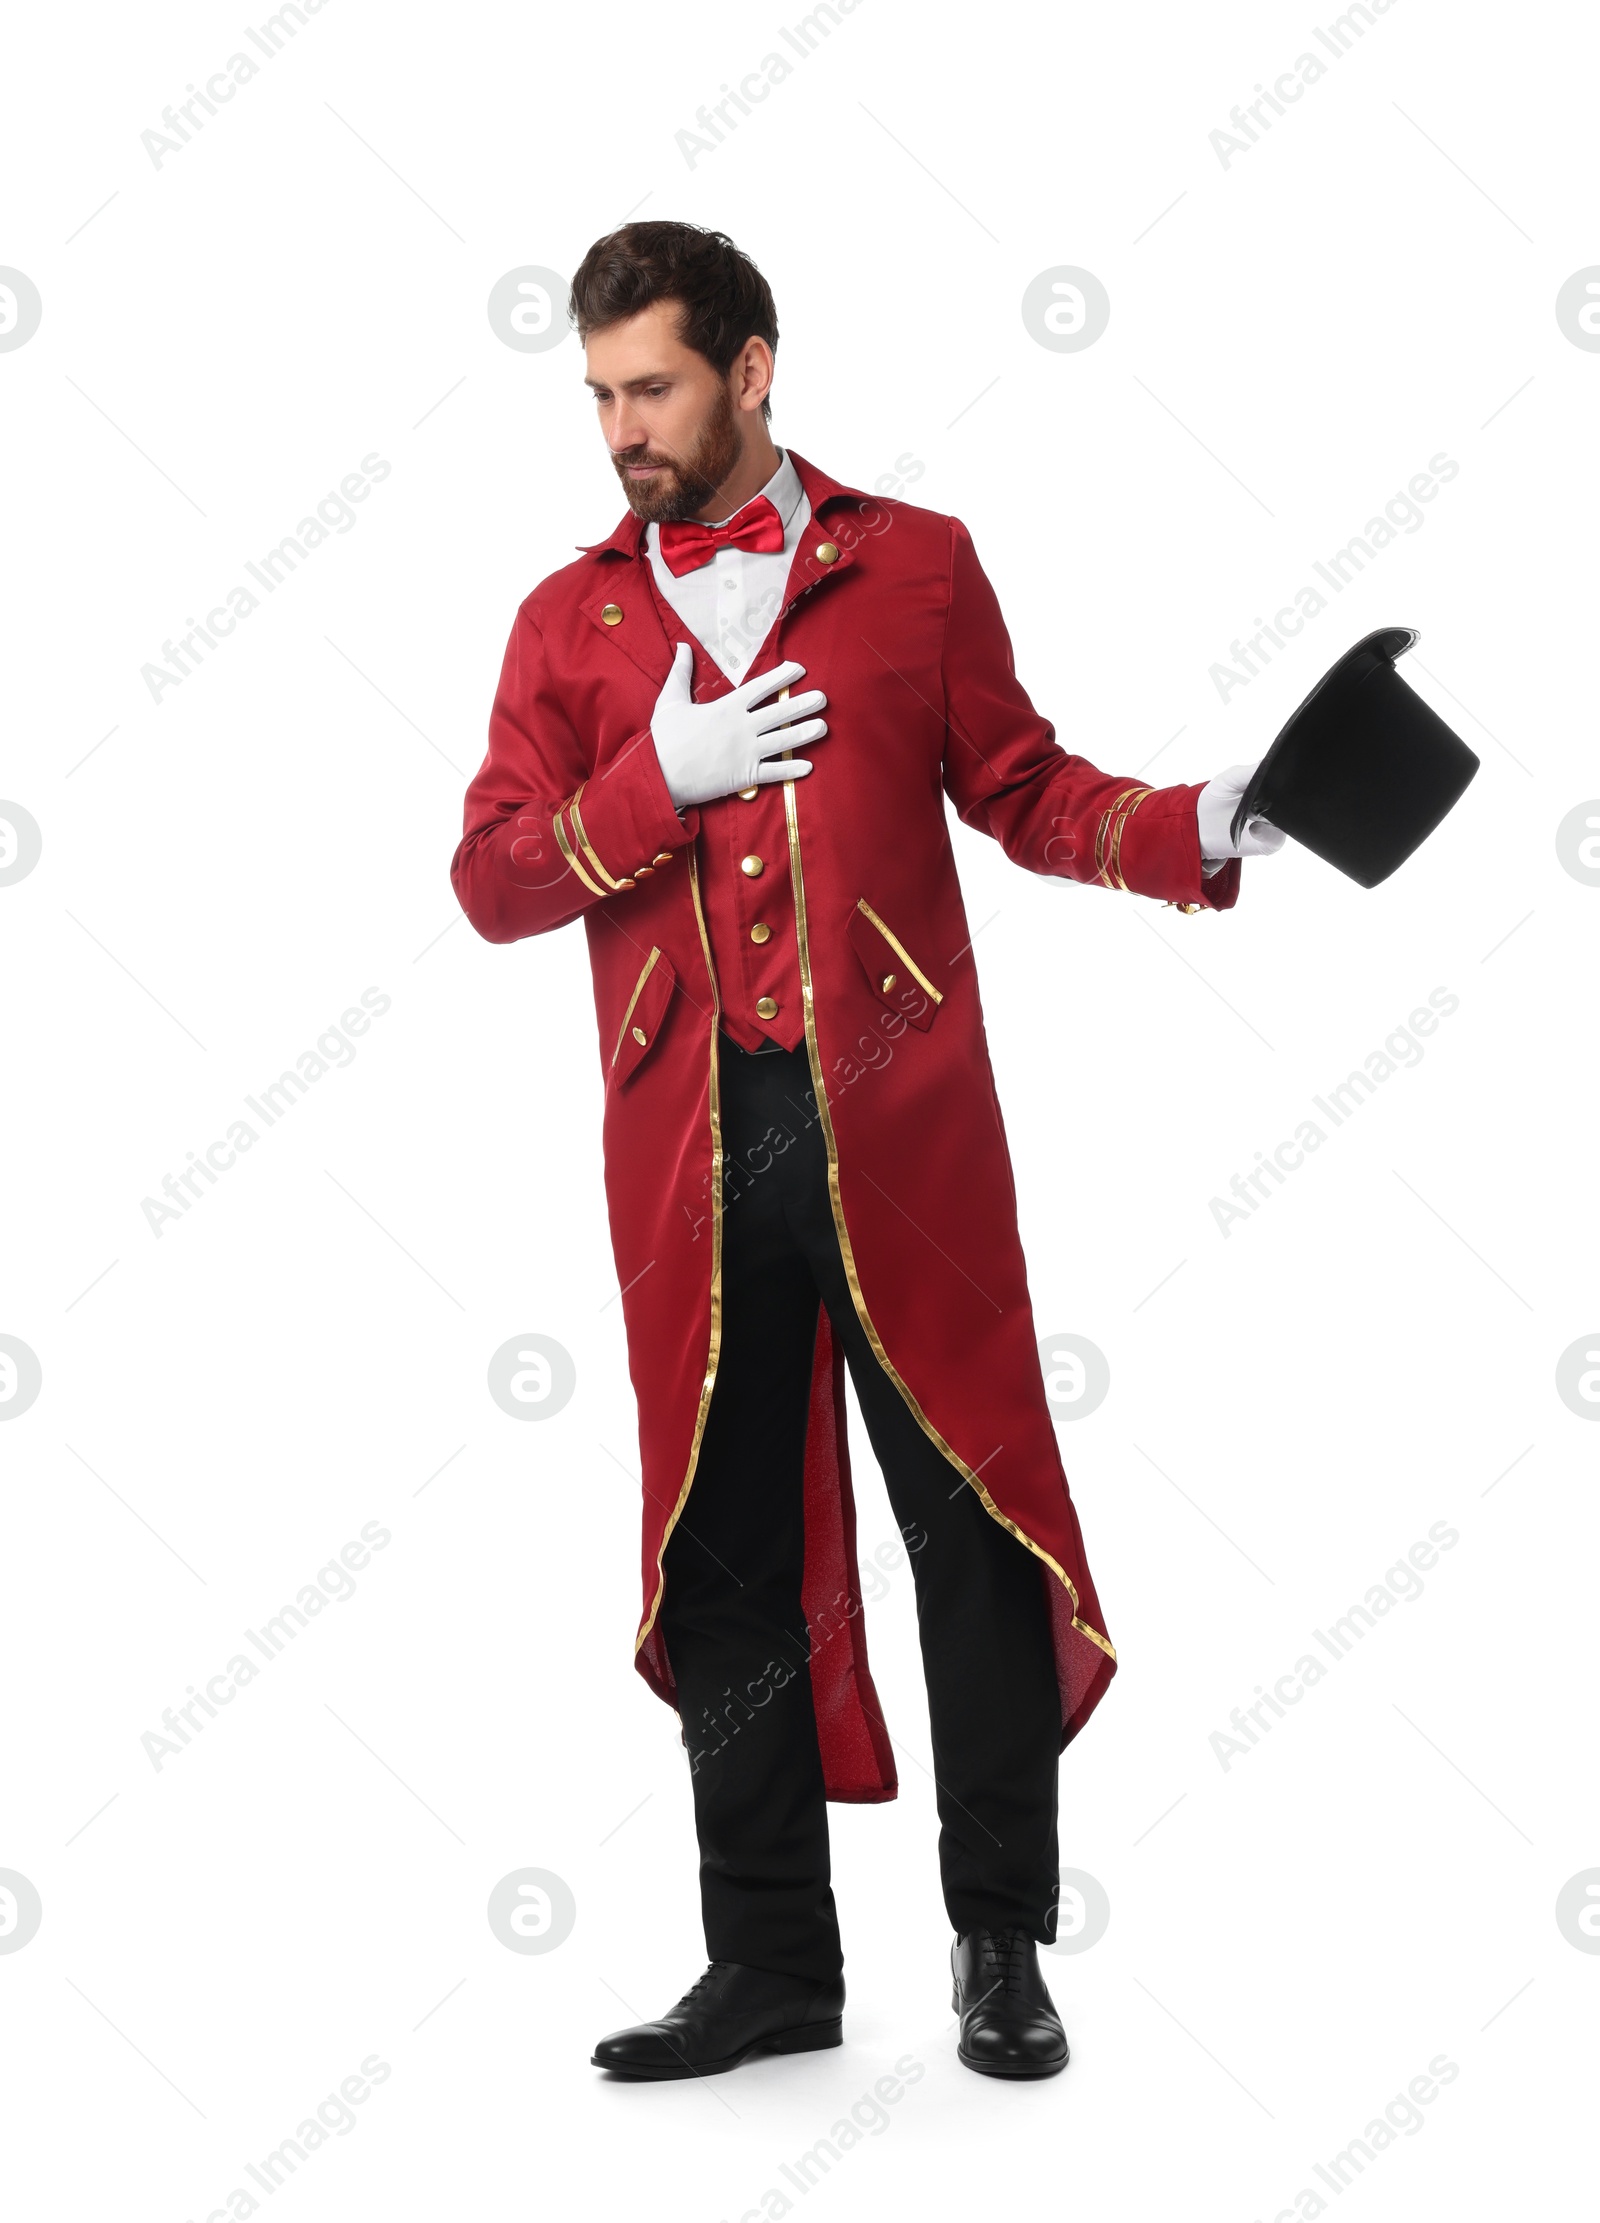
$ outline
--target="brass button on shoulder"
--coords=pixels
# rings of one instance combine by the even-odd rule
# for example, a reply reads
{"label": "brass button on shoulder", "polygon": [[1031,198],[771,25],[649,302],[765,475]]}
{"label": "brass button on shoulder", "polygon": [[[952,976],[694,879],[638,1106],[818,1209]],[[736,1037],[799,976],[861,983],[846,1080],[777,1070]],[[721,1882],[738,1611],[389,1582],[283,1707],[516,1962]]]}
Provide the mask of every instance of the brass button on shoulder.
{"label": "brass button on shoulder", "polygon": [[642,1047],[647,1045],[648,1038],[645,1031],[642,1027],[635,1025],[630,1030],[634,1041]]}
{"label": "brass button on shoulder", "polygon": [[657,854],[652,860],[652,867],[662,867],[672,861],[674,853],[664,851]]}
{"label": "brass button on shoulder", "polygon": [[882,992],[887,993],[891,991],[896,984],[898,976],[892,971],[883,975],[880,983]]}
{"label": "brass button on shoulder", "polygon": [[761,1018],[769,1020],[777,1016],[778,1006],[776,1000],[769,996],[762,996],[756,1003],[756,1012]]}
{"label": "brass button on shoulder", "polygon": [[607,603],[603,608],[601,612],[602,621],[608,626],[613,626],[623,621],[624,613],[620,606],[613,603]]}
{"label": "brass button on shoulder", "polygon": [[818,561],[826,565],[830,565],[837,561],[840,553],[838,546],[831,541],[825,541],[817,547],[815,553]]}
{"label": "brass button on shoulder", "polygon": [[653,867],[645,864],[635,868],[634,878],[636,879],[652,876]]}
{"label": "brass button on shoulder", "polygon": [[751,854],[743,857],[740,862],[741,873],[753,879],[760,876],[765,870],[764,861],[760,856]]}
{"label": "brass button on shoulder", "polygon": [[757,945],[765,944],[770,938],[772,930],[769,925],[763,922],[758,922],[750,928],[750,940]]}
{"label": "brass button on shoulder", "polygon": [[737,791],[740,800],[750,801],[756,799],[760,791],[759,785],[753,785]]}

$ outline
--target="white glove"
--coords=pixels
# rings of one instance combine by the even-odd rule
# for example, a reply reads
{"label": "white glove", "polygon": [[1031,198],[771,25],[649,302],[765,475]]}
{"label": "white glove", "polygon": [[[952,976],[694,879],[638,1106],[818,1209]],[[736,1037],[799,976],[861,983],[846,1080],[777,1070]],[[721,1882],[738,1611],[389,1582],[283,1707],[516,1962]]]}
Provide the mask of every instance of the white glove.
{"label": "white glove", "polygon": [[692,701],[693,650],[681,642],[655,708],[650,729],[665,781],[676,810],[728,795],[747,787],[807,776],[812,768],[809,761],[763,762],[786,748],[816,741],[827,733],[826,721],[811,715],[825,707],[826,697],[816,690],[780,703],[766,703],[763,699],[804,676],[804,666],[788,661],[714,700],[701,703]]}
{"label": "white glove", "polygon": [[1264,817],[1253,816],[1246,821],[1236,845],[1231,836],[1232,819],[1256,767],[1238,764],[1210,781],[1202,790],[1196,802],[1203,873],[1209,877],[1231,858],[1271,854],[1282,847],[1288,836]]}

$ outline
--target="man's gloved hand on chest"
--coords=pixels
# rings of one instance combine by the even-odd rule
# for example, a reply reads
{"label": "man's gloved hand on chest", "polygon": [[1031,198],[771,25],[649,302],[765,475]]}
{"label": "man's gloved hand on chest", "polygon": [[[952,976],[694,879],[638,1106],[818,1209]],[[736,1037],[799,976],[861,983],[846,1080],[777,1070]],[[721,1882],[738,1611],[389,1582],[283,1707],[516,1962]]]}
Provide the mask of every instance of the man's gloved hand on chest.
{"label": "man's gloved hand on chest", "polygon": [[765,700],[804,676],[804,666],[788,661],[711,701],[696,703],[692,698],[693,650],[682,642],[655,707],[650,730],[673,806],[679,810],[751,787],[809,775],[810,761],[766,762],[784,749],[816,742],[827,734],[826,722],[815,714],[826,706],[826,696],[815,690],[779,703]]}

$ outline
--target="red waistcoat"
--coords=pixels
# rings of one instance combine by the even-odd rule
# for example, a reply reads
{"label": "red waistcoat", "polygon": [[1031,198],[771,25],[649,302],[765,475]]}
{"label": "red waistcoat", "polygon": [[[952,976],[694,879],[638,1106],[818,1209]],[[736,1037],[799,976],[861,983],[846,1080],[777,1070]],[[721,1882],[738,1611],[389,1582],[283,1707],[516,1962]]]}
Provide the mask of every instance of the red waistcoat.
{"label": "red waistcoat", "polygon": [[[830,700],[810,777],[675,813],[649,738],[650,716],[684,629],[654,588],[637,518],[542,583],[518,611],[451,878],[465,912],[489,941],[507,942],[585,919],[599,1024],[607,1198],[640,1420],[644,1516],[638,1667],[661,1697],[673,1699],[672,1669],[659,1629],[663,1550],[690,1494],[720,1353],[722,1152],[717,1036],[806,1044],[827,1147],[831,1202],[853,1301],[869,1340],[920,1426],[993,1516],[1036,1556],[1051,1607],[1065,1741],[1085,1723],[1115,1670],[1044,1392],[1006,1147],[944,802],[1029,869],[1192,908],[1228,908],[1238,899],[1239,864],[1202,877],[1193,785],[1154,790],[1063,750],[1018,683],[999,606],[961,521],[842,486],[794,455],[813,515],[794,558],[785,603],[750,672],[796,660]],[[821,1317],[807,1450],[805,1596],[819,1732],[830,1797],[892,1797],[894,1764],[868,1669],[855,1551],[840,1351]],[[696,645],[696,699],[727,692],[731,683]]]}

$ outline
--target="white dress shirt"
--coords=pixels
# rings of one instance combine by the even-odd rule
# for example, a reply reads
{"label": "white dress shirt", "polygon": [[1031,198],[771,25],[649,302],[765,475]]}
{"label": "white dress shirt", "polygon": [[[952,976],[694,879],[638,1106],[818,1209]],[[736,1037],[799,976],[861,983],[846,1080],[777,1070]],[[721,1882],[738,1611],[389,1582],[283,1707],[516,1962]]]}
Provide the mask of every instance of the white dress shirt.
{"label": "white dress shirt", "polygon": [[705,565],[675,577],[660,554],[658,524],[647,527],[646,547],[654,578],[666,602],[735,686],[743,679],[780,610],[794,552],[810,518],[810,505],[794,466],[784,452],[777,470],[761,491],[773,504],[785,529],[782,553],[754,553],[731,546],[719,549]]}

